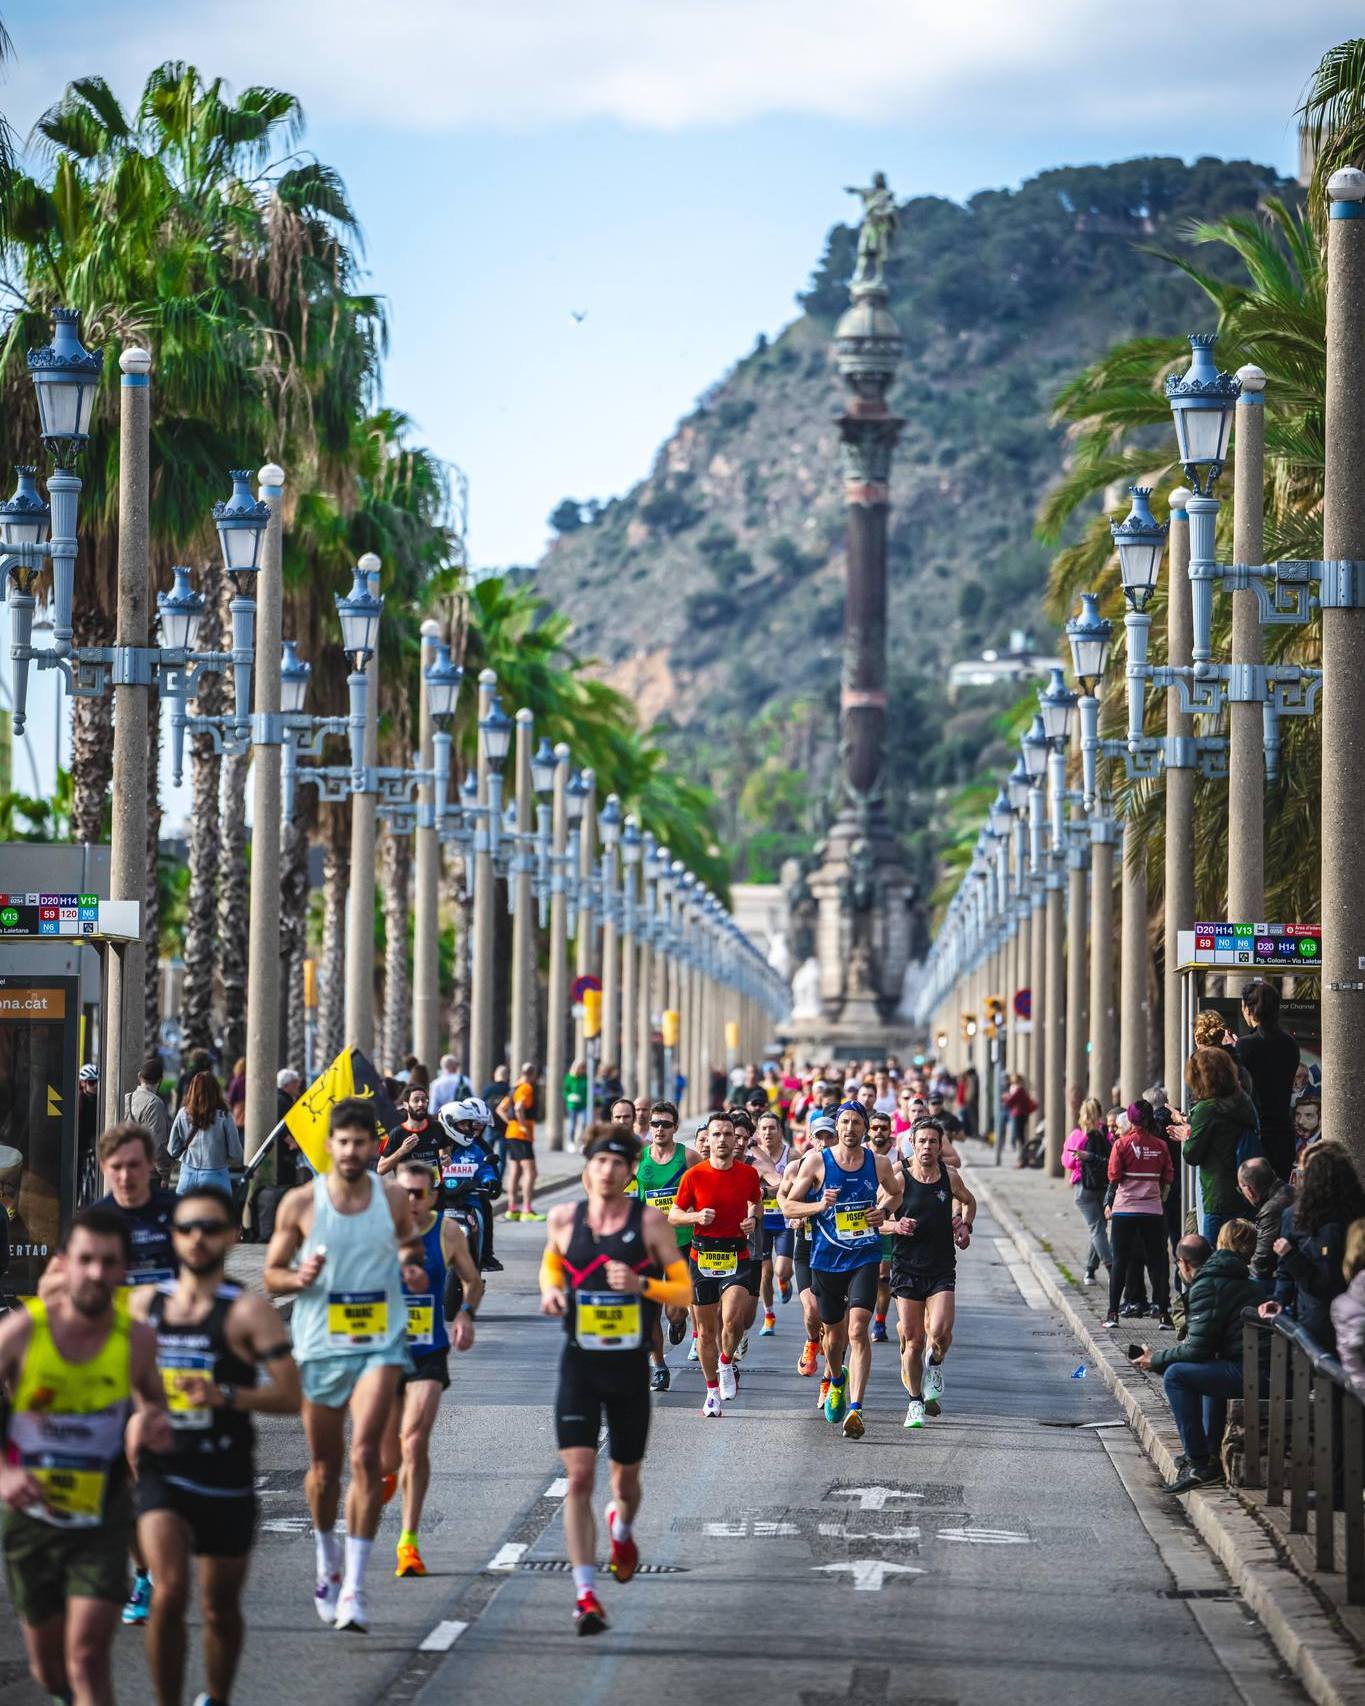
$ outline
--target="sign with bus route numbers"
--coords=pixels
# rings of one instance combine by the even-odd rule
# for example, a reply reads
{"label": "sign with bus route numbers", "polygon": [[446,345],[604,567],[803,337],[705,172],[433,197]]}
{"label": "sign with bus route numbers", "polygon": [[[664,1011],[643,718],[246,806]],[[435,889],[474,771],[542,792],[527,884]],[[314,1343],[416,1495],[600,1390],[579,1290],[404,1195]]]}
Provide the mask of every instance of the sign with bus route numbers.
{"label": "sign with bus route numbers", "polygon": [[1178,932],[1178,958],[1181,965],[1290,971],[1291,969],[1320,970],[1322,959],[1321,927],[1317,925],[1256,923],[1196,922],[1193,930]]}
{"label": "sign with bus route numbers", "polygon": [[114,937],[132,939],[140,934],[140,908],[136,901],[104,901],[95,893],[42,893],[29,891],[22,893],[0,893],[0,937],[44,938]]}

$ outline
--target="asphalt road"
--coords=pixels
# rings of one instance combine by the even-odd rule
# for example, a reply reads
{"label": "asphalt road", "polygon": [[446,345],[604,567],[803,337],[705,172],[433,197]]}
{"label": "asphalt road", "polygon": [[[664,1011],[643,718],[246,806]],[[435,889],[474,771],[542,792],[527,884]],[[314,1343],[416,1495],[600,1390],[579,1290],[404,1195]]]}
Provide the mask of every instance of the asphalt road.
{"label": "asphalt road", "polygon": [[[433,1479],[422,1539],[429,1577],[398,1582],[391,1575],[398,1506],[387,1510],[370,1573],[371,1634],[336,1634],[312,1613],[313,1548],[301,1485],[306,1453],[298,1423],[269,1419],[260,1429],[262,1528],[247,1595],[248,1637],[237,1702],[447,1702],[454,1694],[510,1706],[582,1705],[640,1697],[662,1706],[721,1697],[823,1706],[933,1706],[1006,1699],[1021,1706],[1137,1706],[1174,1685],[1202,1706],[1242,1701],[1271,1706],[1304,1698],[1125,1430],[1098,1378],[1076,1378],[1076,1347],[982,1216],[972,1250],[960,1261],[958,1338],[948,1362],[943,1416],[920,1433],[905,1433],[894,1343],[875,1348],[865,1440],[849,1443],[815,1414],[815,1383],[794,1373],[802,1335],[796,1303],[780,1311],[776,1338],[752,1339],[740,1396],[718,1425],[701,1421],[702,1376],[675,1351],[673,1390],[657,1399],[636,1536],[647,1567],[630,1585],[599,1584],[612,1628],[592,1641],[575,1637],[549,1410],[562,1327],[534,1313],[540,1228],[500,1228],[499,1251],[507,1263],[480,1315],[476,1349],[458,1360],[433,1441]],[[31,1706],[44,1698],[25,1677],[11,1612],[0,1609],[0,1706]],[[149,1698],[139,1634],[120,1631],[116,1666],[120,1701]],[[195,1643],[187,1699],[203,1685]]]}

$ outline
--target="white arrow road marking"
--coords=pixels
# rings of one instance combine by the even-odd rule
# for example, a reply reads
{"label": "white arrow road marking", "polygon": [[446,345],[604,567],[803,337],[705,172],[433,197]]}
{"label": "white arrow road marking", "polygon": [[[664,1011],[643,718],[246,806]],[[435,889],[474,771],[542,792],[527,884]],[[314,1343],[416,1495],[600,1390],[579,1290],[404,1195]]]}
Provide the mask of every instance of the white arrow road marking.
{"label": "white arrow road marking", "polygon": [[922,1569],[877,1559],[861,1559],[812,1567],[819,1572],[847,1572],[852,1574],[854,1591],[881,1591],[886,1576],[890,1575],[926,1573]]}
{"label": "white arrow road marking", "polygon": [[798,1526],[789,1522],[771,1521],[755,1521],[753,1527],[754,1537],[778,1537],[797,1536],[800,1531]]}
{"label": "white arrow road marking", "polygon": [[418,1650],[425,1652],[443,1652],[449,1650],[455,1641],[468,1627],[467,1622],[452,1620],[443,1620],[436,1625],[421,1642]]}
{"label": "white arrow road marking", "polygon": [[747,1523],[743,1521],[734,1522],[720,1521],[714,1521],[705,1523],[703,1531],[708,1537],[725,1538],[744,1538],[747,1534]]}
{"label": "white arrow road marking", "polygon": [[986,1545],[1012,1545],[1037,1543],[1030,1536],[1016,1532],[990,1529],[971,1529],[963,1527],[954,1527],[937,1531],[937,1539]]}
{"label": "white arrow road marking", "polygon": [[562,1499],[566,1497],[568,1489],[568,1483],[567,1478],[560,1477],[552,1481],[543,1496],[549,1499]]}
{"label": "white arrow road marking", "polygon": [[859,1499],[862,1510],[883,1510],[889,1499],[922,1499],[924,1494],[904,1491],[881,1486],[836,1488],[829,1497]]}
{"label": "white arrow road marking", "polygon": [[490,1572],[509,1572],[513,1570],[527,1551],[528,1545],[520,1543],[505,1543],[485,1568]]}

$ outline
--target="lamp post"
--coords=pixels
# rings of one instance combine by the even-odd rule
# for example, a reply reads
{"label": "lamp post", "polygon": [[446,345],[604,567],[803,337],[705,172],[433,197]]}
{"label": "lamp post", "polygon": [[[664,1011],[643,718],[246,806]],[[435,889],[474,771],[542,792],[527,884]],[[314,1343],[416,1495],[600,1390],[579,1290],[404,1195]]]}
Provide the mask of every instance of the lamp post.
{"label": "lamp post", "polygon": [[[661,931],[659,904],[660,861],[657,843],[652,834],[643,835],[641,860],[640,961],[636,1031],[637,1056],[635,1078],[639,1090],[652,1097],[668,1093],[655,1080],[653,1044],[653,1020],[662,959],[656,947]],[[660,1013],[667,1002],[659,998],[658,1009]]]}
{"label": "lamp post", "polygon": [[497,702],[495,672],[485,669],[479,677],[478,799],[480,814],[474,840],[474,882],[469,1075],[477,1086],[489,1082],[493,1065],[495,962],[495,859],[501,834],[502,798],[502,773],[511,743],[513,724]]}
{"label": "lamp post", "polygon": [[1067,853],[1064,807],[1066,794],[1066,748],[1077,697],[1067,689],[1060,671],[1054,670],[1048,688],[1039,692],[1040,718],[1048,747],[1047,768],[1051,807],[1051,831],[1046,873],[1046,1032],[1043,1098],[1048,1172],[1060,1177],[1066,1115],[1066,1081],[1067,997],[1063,903],[1063,871]]}
{"label": "lamp post", "polygon": [[[1196,763],[1194,718],[1183,710],[1178,693],[1167,693],[1167,729],[1165,753],[1163,1081],[1172,1106],[1184,1106],[1185,1038],[1182,1025],[1178,943],[1180,931],[1193,929],[1195,918],[1194,845],[1194,794]],[[1174,669],[1192,668],[1192,608],[1189,576],[1190,534],[1186,505],[1192,495],[1183,485],[1170,492],[1170,574],[1167,611],[1167,659]]]}
{"label": "lamp post", "polygon": [[1012,856],[1014,875],[1013,908],[1016,926],[1013,979],[1005,997],[1010,1041],[1010,1068],[1023,1076],[1027,1084],[1037,1086],[1032,1061],[1033,1033],[1031,1018],[1015,1012],[1015,996],[1030,983],[1032,972],[1032,930],[1033,914],[1027,858],[1027,821],[1029,781],[1021,756],[1017,761],[1005,784],[1012,815]]}
{"label": "lamp post", "polygon": [[534,717],[529,708],[523,707],[515,715],[515,841],[509,872],[509,893],[512,911],[512,953],[510,1054],[513,1071],[519,1071],[521,1063],[536,1058],[534,1009],[535,997],[536,920],[533,893],[535,873],[534,832],[535,805],[532,772]]}
{"label": "lamp post", "polygon": [[[417,820],[414,838],[414,945],[412,992],[413,1051],[419,1060],[435,1070],[441,1049],[439,970],[439,904],[440,844],[437,832],[433,782],[425,782],[419,787]],[[419,709],[419,763],[423,770],[434,771],[433,720],[427,673],[436,662],[441,641],[441,624],[430,618],[421,624],[421,679]]]}
{"label": "lamp post", "polygon": [[632,1085],[635,1096],[648,1095],[647,1078],[638,1072],[638,997],[640,950],[638,927],[637,879],[644,848],[644,840],[635,816],[626,819],[621,838],[620,851],[622,870],[622,950],[620,1055],[623,1082]]}
{"label": "lamp post", "polygon": [[1048,962],[1047,867],[1045,848],[1046,806],[1044,788],[1047,746],[1040,718],[1035,717],[1033,725],[1020,739],[1021,759],[1028,781],[1029,880],[1032,917],[1030,932],[1031,954],[1030,974],[1031,996],[1031,1067],[1037,1105],[1037,1122],[1045,1125],[1046,1025],[1048,1010],[1047,971]]}
{"label": "lamp post", "polygon": [[570,820],[568,794],[570,755],[568,746],[561,742],[554,750],[552,780],[552,833],[549,921],[549,956],[545,1095],[549,1144],[555,1149],[564,1148],[563,1083],[566,1073],[566,1052],[569,1022],[569,987],[567,963],[565,868],[572,856],[568,850]]}
{"label": "lamp post", "polygon": [[[1264,643],[1256,591],[1250,586],[1232,593],[1231,671],[1229,676],[1228,847],[1227,919],[1253,921],[1265,918],[1264,873]],[[1264,559],[1264,510],[1265,374],[1258,368],[1247,364],[1235,375],[1240,387],[1236,407],[1236,460],[1234,469],[1233,554],[1236,564],[1260,565]],[[1243,981],[1234,977],[1224,986],[1239,993]]]}
{"label": "lamp post", "polygon": [[369,1055],[374,1052],[374,922],[378,733],[378,679],[377,624],[383,601],[379,591],[381,563],[375,553],[365,553],[357,564],[357,585],[363,575],[367,596],[375,603],[376,642],[362,661],[355,661],[355,672],[361,676],[365,687],[358,706],[352,699],[351,723],[358,723],[359,750],[351,752],[355,775],[351,791],[351,876],[348,896],[345,971],[345,1030],[348,1043]]}
{"label": "lamp post", "polygon": [[[581,791],[578,797],[577,829],[578,881],[580,900],[577,910],[575,960],[576,976],[581,977],[593,974],[595,960],[592,893],[597,835],[595,777],[592,769],[583,769],[579,776]],[[580,1004],[580,1016],[576,1019],[575,1051],[578,1058],[586,1058],[586,1037]]]}
{"label": "lamp post", "polygon": [[620,1058],[620,951],[616,895],[617,881],[618,849],[622,828],[622,817],[619,799],[613,794],[607,796],[598,823],[601,845],[600,862],[601,926],[602,1030],[601,1045],[603,1062],[610,1061],[622,1069]]}
{"label": "lamp post", "polygon": [[1098,725],[1098,689],[1107,664],[1112,637],[1112,624],[1101,616],[1094,595],[1084,594],[1080,616],[1069,620],[1066,628],[1080,699],[1084,791],[1091,835],[1089,1035],[1090,1048],[1088,1094],[1107,1108],[1113,1084],[1115,1062],[1113,916],[1113,856],[1118,830],[1103,798],[1097,799],[1092,756],[1087,742]]}

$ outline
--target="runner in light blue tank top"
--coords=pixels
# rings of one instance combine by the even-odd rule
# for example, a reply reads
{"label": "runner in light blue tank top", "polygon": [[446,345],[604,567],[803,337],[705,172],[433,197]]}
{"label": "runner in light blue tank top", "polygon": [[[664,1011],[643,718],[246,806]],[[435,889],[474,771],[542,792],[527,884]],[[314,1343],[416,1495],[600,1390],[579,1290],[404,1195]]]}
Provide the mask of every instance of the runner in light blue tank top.
{"label": "runner in light blue tank top", "polygon": [[[331,1202],[326,1174],[313,1179],[313,1224],[299,1257],[325,1252],[325,1263],[316,1282],[296,1296],[292,1320],[295,1357],[302,1372],[311,1364],[321,1365],[312,1378],[305,1374],[304,1394],[335,1408],[346,1402],[349,1390],[369,1367],[392,1364],[407,1370],[406,1330],[407,1316],[392,1215],[382,1182],[373,1174],[367,1208],[355,1214],[340,1214]],[[316,1374],[327,1371],[327,1395],[320,1393]],[[346,1391],[339,1397],[332,1395],[346,1382]]]}

